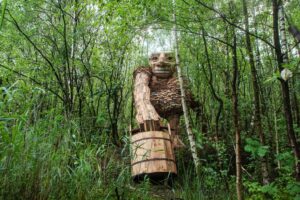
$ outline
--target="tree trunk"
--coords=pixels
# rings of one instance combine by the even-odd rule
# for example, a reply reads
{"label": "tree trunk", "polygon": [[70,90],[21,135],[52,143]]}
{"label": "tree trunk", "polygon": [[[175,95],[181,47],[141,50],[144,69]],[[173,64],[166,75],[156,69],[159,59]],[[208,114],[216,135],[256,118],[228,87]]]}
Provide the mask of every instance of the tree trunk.
{"label": "tree trunk", "polygon": [[236,186],[237,196],[238,200],[243,200],[242,178],[241,159],[241,138],[239,121],[241,120],[239,118],[238,103],[237,84],[238,70],[237,51],[236,36],[234,28],[233,29],[233,42],[232,51],[233,57],[232,55],[233,63],[233,72],[232,89],[232,93],[233,113],[233,120],[235,132],[235,144],[236,164]]}
{"label": "tree trunk", "polygon": [[[274,106],[273,110],[274,122],[275,138],[276,151],[276,155],[279,156],[279,142],[278,131],[277,118],[276,107]],[[281,164],[280,159],[277,159],[277,168],[280,169],[281,169]],[[275,101],[274,102],[275,104]]]}
{"label": "tree trunk", "polygon": [[[250,38],[249,31],[249,23],[247,7],[247,1],[243,0],[243,8],[245,20],[245,25],[246,33],[245,31],[246,41],[246,45],[247,51],[249,55],[250,66],[251,68],[252,81],[254,96],[254,125],[259,137],[261,145],[265,145],[265,136],[263,132],[261,118],[261,114],[260,93],[260,89],[257,76],[257,71],[255,65],[254,57]],[[261,160],[261,171],[264,185],[269,183],[269,177],[267,159],[265,155]]]}
{"label": "tree trunk", "polygon": [[[297,142],[293,126],[293,120],[291,106],[290,99],[290,95],[288,81],[284,81],[283,79],[280,79],[281,89],[283,100],[285,118],[286,122],[286,126],[287,134],[289,138],[289,141],[294,153],[296,166],[295,171],[295,176],[297,180],[300,180],[300,162],[297,161],[300,159],[300,153],[299,146]],[[279,29],[278,22],[279,6],[279,2],[276,0],[272,0],[273,12],[273,37],[275,50],[277,59],[277,63],[279,72],[283,71],[283,56],[281,51],[281,47],[278,27]]]}
{"label": "tree trunk", "polygon": [[[279,25],[280,29],[280,33],[282,44],[282,49],[283,61],[284,63],[288,63],[289,62],[288,49],[286,36],[285,17],[284,6],[281,4],[280,6],[279,4],[280,23]],[[292,110],[294,111],[294,115],[295,121],[298,127],[300,127],[300,120],[299,107],[298,102],[297,95],[294,89],[292,89],[291,98],[292,98],[291,101]],[[292,79],[291,87],[293,88],[296,87],[295,84],[295,79]]]}
{"label": "tree trunk", "polygon": [[178,40],[176,26],[176,0],[173,0],[173,10],[174,8],[173,15],[174,24],[173,31],[174,38],[175,50],[176,66],[177,70],[181,93],[181,99],[184,116],[186,129],[187,132],[190,145],[191,151],[195,166],[197,175],[199,176],[199,160],[196,149],[196,144],[189,120],[188,113],[188,111],[186,103],[186,98],[185,91],[183,85],[183,80],[180,65],[179,67],[180,62],[179,57]]}

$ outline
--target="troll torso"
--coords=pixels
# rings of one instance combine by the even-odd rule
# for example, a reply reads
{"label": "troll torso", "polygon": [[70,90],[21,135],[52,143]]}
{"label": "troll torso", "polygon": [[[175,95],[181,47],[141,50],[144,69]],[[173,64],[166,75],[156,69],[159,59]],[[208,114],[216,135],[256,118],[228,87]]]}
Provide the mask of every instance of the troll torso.
{"label": "troll torso", "polygon": [[[161,117],[167,119],[171,129],[174,147],[185,146],[178,137],[179,129],[179,122],[180,116],[183,112],[181,102],[181,94],[179,82],[175,75],[175,61],[174,56],[170,53],[161,52],[152,54],[149,60],[150,67],[140,67],[135,70],[134,75],[134,99],[136,111],[136,119],[139,125],[144,125],[151,121],[155,124],[160,121]],[[185,99],[189,107],[196,107],[198,104],[193,101],[192,96],[188,89],[185,94],[186,94]]]}
{"label": "troll torso", "polygon": [[[135,74],[140,73],[147,73],[149,77],[149,85],[148,85],[150,89],[150,101],[153,106],[157,112],[161,117],[166,118],[169,116],[174,115],[182,115],[181,94],[180,87],[178,79],[174,76],[172,76],[168,78],[159,78],[152,72],[152,68],[150,67],[140,67],[135,70]],[[194,104],[193,103],[193,99],[191,98],[191,94],[188,90],[186,98],[188,105]]]}

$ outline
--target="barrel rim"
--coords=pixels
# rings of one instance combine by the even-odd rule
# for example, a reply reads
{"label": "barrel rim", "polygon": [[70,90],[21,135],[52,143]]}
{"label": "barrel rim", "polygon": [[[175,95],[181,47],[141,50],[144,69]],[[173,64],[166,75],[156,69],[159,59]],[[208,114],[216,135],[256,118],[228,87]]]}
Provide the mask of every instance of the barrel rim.
{"label": "barrel rim", "polygon": [[133,166],[144,162],[157,161],[163,161],[174,162],[172,163],[176,164],[176,161],[174,159],[166,158],[151,158],[153,159],[148,159],[142,160],[135,162],[134,162],[130,165]]}
{"label": "barrel rim", "polygon": [[152,139],[157,139],[164,140],[168,141],[172,143],[171,139],[170,138],[158,137],[146,137],[138,139],[130,142],[133,144],[136,143],[140,141]]}

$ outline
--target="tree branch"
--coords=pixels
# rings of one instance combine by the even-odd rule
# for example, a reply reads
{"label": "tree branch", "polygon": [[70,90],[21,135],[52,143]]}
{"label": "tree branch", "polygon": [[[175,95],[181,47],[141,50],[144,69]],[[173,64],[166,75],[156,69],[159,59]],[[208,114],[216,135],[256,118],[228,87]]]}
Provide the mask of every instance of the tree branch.
{"label": "tree branch", "polygon": [[9,68],[9,67],[4,65],[0,63],[0,67],[10,71],[20,76],[24,77],[28,79],[34,83],[38,85],[43,87],[45,90],[49,91],[59,98],[59,99],[63,101],[63,99],[57,92],[46,86],[42,83],[33,78],[26,75],[13,69]]}
{"label": "tree branch", "polygon": [[204,7],[214,12],[219,15],[222,19],[230,25],[236,28],[237,28],[242,31],[249,34],[250,35],[258,39],[259,39],[268,45],[272,48],[274,49],[275,48],[273,44],[261,37],[255,34],[248,31],[243,28],[232,22],[227,18],[225,14],[222,13],[216,9],[212,7],[211,7],[199,0],[194,0],[198,3]]}
{"label": "tree branch", "polygon": [[13,20],[13,24],[15,25],[17,29],[26,39],[39,53],[42,57],[47,63],[49,65],[57,80],[62,89],[62,90],[64,93],[63,86],[61,79],[59,75],[55,69],[53,64],[43,53],[37,46],[30,38],[20,27],[16,20],[15,19],[11,14],[9,10],[8,11],[7,9],[8,13],[12,19]]}

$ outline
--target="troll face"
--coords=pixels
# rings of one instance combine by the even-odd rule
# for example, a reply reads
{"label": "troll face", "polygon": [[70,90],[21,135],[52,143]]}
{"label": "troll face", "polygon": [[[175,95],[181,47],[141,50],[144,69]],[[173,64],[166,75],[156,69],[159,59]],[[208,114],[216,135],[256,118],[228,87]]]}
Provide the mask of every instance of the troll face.
{"label": "troll face", "polygon": [[149,63],[152,69],[153,74],[157,77],[160,78],[170,78],[173,74],[175,71],[175,58],[173,53],[169,52],[161,52],[157,53],[152,53],[149,59]]}

